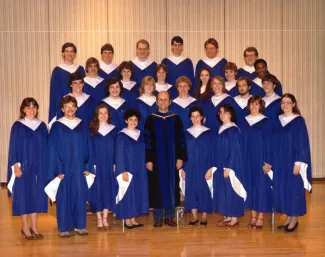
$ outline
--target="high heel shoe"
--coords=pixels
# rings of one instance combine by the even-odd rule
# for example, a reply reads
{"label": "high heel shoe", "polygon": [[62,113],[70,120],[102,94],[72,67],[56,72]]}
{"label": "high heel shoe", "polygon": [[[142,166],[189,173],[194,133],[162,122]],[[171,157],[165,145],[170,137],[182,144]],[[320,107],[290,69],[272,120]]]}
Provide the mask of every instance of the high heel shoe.
{"label": "high heel shoe", "polygon": [[[97,220],[97,229],[100,231],[104,230],[103,221],[101,218]],[[101,227],[100,225],[101,222]]]}
{"label": "high heel shoe", "polygon": [[230,221],[229,223],[225,223],[225,227],[232,228],[239,226],[239,220],[236,220],[238,221],[233,224],[230,224]]}
{"label": "high heel shoe", "polygon": [[40,234],[36,234],[32,229],[31,227],[30,229],[31,235],[36,239],[42,239],[45,237],[43,235],[39,233]]}
{"label": "high heel shoe", "polygon": [[23,229],[21,229],[21,233],[23,238],[27,240],[34,240],[34,239],[33,235],[30,236],[26,235]]}
{"label": "high heel shoe", "polygon": [[255,225],[255,229],[261,229],[262,228],[264,223],[264,219],[262,218],[257,218],[257,220],[259,220],[263,221],[261,225]]}
{"label": "high heel shoe", "polygon": [[[257,219],[257,217],[252,217],[251,221],[248,225],[248,228],[255,228]],[[254,220],[255,218],[255,222],[252,222]]]}
{"label": "high heel shoe", "polygon": [[202,221],[201,220],[200,225],[205,226],[207,226],[208,223],[207,220],[206,221]]}
{"label": "high heel shoe", "polygon": [[289,230],[288,225],[284,230],[284,232],[289,232],[287,233],[294,232],[298,227],[298,220],[295,225],[295,226],[290,229]]}
{"label": "high heel shoe", "polygon": [[190,225],[197,225],[198,223],[198,219],[195,221],[191,221],[187,224]]}
{"label": "high heel shoe", "polygon": [[288,227],[289,223],[285,225],[281,225],[276,228],[279,230],[283,230],[283,231]]}

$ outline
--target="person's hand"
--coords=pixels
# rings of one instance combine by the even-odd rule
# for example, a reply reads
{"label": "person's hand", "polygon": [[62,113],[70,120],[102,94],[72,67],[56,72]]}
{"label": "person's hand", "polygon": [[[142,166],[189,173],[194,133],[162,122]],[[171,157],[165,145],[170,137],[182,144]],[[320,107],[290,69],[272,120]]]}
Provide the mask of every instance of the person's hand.
{"label": "person's hand", "polygon": [[295,175],[299,175],[300,173],[300,166],[295,164],[293,170],[293,174]]}
{"label": "person's hand", "polygon": [[153,171],[153,163],[151,162],[147,162],[146,164],[146,168],[150,171]]}
{"label": "person's hand", "polygon": [[64,174],[61,174],[56,177],[60,179],[60,180],[64,179]]}
{"label": "person's hand", "polygon": [[267,163],[264,162],[263,168],[264,174],[266,174],[271,171],[272,166]]}
{"label": "person's hand", "polygon": [[224,178],[228,178],[229,177],[230,169],[228,168],[227,167],[224,171]]}
{"label": "person's hand", "polygon": [[205,177],[206,180],[210,180],[212,177],[212,168],[211,168],[206,172]]}
{"label": "person's hand", "polygon": [[123,181],[128,182],[129,182],[129,176],[127,172],[124,172],[123,171],[122,176]]}
{"label": "person's hand", "polygon": [[178,159],[176,163],[176,166],[177,170],[178,170],[183,167],[183,161],[179,159]]}
{"label": "person's hand", "polygon": [[186,174],[184,170],[182,168],[181,175],[182,179],[185,180],[185,178]]}
{"label": "person's hand", "polygon": [[14,173],[17,178],[20,178],[22,175],[22,171],[20,167],[19,168],[18,164],[15,164],[14,167]]}
{"label": "person's hand", "polygon": [[91,172],[85,171],[83,173],[84,176],[88,176],[90,173]]}

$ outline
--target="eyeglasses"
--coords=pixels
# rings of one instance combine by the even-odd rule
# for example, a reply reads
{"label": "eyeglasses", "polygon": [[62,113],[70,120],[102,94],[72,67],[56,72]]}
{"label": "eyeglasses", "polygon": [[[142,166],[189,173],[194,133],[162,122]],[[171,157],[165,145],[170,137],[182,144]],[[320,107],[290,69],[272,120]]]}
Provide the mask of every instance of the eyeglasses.
{"label": "eyeglasses", "polygon": [[281,105],[290,105],[294,103],[291,102],[281,102]]}

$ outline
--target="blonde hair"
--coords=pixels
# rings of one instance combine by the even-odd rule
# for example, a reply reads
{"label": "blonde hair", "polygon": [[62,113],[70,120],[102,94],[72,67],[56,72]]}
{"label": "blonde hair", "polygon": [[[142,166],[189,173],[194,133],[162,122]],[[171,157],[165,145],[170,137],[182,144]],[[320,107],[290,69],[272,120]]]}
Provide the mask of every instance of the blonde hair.
{"label": "blonde hair", "polygon": [[210,83],[211,89],[212,91],[212,85],[214,80],[217,80],[222,83],[223,87],[222,92],[224,93],[226,89],[225,84],[225,83],[224,79],[220,76],[216,76],[212,78],[211,81],[211,85]]}
{"label": "blonde hair", "polygon": [[142,81],[139,89],[140,95],[140,97],[143,93],[144,95],[144,88],[145,84],[151,84],[153,85],[153,89],[155,92],[156,88],[155,81],[153,78],[154,77],[149,76],[145,76]]}

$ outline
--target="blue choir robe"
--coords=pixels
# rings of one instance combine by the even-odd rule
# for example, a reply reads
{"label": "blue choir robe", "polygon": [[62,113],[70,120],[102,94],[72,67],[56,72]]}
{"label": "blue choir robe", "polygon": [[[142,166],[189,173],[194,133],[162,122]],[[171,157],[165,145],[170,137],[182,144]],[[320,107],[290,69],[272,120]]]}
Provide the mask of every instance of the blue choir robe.
{"label": "blue choir robe", "polygon": [[84,80],[84,85],[83,92],[89,95],[96,101],[98,102],[105,98],[107,96],[106,85],[107,84],[103,77],[98,76],[95,78],[85,77]]}
{"label": "blue choir robe", "polygon": [[92,155],[92,150],[90,142],[89,130],[78,117],[72,120],[63,117],[54,123],[50,131],[49,149],[48,174],[49,181],[61,174],[64,174],[64,178],[60,182],[56,197],[56,205],[58,229],[61,233],[67,231],[74,229],[82,229],[86,227],[86,203],[88,195],[88,189],[86,179],[83,173],[86,171],[93,173]]}
{"label": "blue choir robe", "polygon": [[[263,91],[264,92],[262,85],[262,79],[261,79],[257,77],[253,80],[252,79],[251,91],[250,89],[251,94],[255,94],[252,90],[254,84],[261,88]],[[279,83],[276,85],[275,92],[277,95],[282,96],[283,94],[282,86],[280,80]],[[264,95],[265,97],[265,93],[262,95],[258,94],[263,97]]]}
{"label": "blue choir robe", "polygon": [[234,99],[237,104],[237,110],[236,114],[237,122],[238,124],[245,120],[245,117],[250,114],[249,113],[247,105],[248,105],[248,101],[251,97],[251,95],[247,98],[243,98],[239,95],[235,97],[234,98]]}
{"label": "blue choir robe", "polygon": [[144,77],[146,76],[150,76],[154,78],[155,78],[155,70],[157,66],[157,63],[149,59],[148,59],[145,61],[141,61],[137,58],[135,58],[135,59],[131,61],[133,66],[134,72],[132,76],[133,80],[139,85],[141,85],[141,83]]}
{"label": "blue choir robe", "polygon": [[274,126],[278,119],[278,116],[282,113],[281,106],[281,97],[274,93],[272,96],[268,97],[263,97],[263,99],[265,102],[265,106],[264,115],[268,117],[271,121]]}
{"label": "blue choir robe", "polygon": [[237,76],[238,78],[243,77],[249,78],[250,80],[254,80],[257,76],[257,72],[255,70],[254,66],[249,66],[247,65],[242,68],[239,68],[237,72]]}
{"label": "blue choir robe", "polygon": [[123,85],[123,89],[121,93],[121,97],[127,101],[127,102],[131,102],[135,100],[139,95],[139,89],[138,85],[135,81],[131,81],[127,82],[121,81]]}
{"label": "blue choir robe", "polygon": [[225,85],[226,91],[225,92],[231,96],[234,97],[237,96],[232,94],[237,93],[232,89],[236,87],[236,84],[237,80],[236,80],[231,82],[227,81],[226,80]]}
{"label": "blue choir robe", "polygon": [[264,174],[263,167],[265,163],[273,165],[272,146],[272,138],[273,140],[271,122],[267,117],[262,114],[255,116],[248,115],[240,126],[241,134],[241,147],[244,167],[244,186],[247,192],[247,199],[245,202],[245,208],[251,210],[264,213],[271,213],[273,205],[272,178],[271,174]]}
{"label": "blue choir robe", "polygon": [[[247,194],[243,186],[243,167],[240,144],[240,131],[236,125],[232,122],[220,127],[218,134],[215,138],[213,153],[214,166],[218,169],[213,173],[213,210],[225,216],[234,217],[244,216],[244,200],[246,200]],[[224,178],[224,168],[230,168],[232,175],[227,178]],[[231,179],[237,179],[237,183],[233,186],[231,183]]]}
{"label": "blue choir robe", "polygon": [[184,203],[186,212],[192,209],[198,209],[199,212],[205,212],[212,213],[212,196],[207,181],[205,177],[206,172],[212,167],[212,144],[214,137],[211,130],[204,126],[199,127],[192,127],[187,129],[185,133],[186,144],[188,157],[188,161],[184,163],[184,167],[183,168],[186,174],[185,179],[185,199]]}
{"label": "blue choir robe", "polygon": [[153,94],[153,96],[147,96],[143,94],[143,95],[137,98],[132,104],[132,108],[133,108],[137,109],[140,113],[141,114],[141,118],[138,124],[138,129],[142,131],[144,130],[144,126],[146,118],[153,113],[155,113],[156,112],[158,108],[156,102],[156,98]]}
{"label": "blue choir robe", "polygon": [[199,75],[200,72],[202,68],[206,68],[210,69],[212,76],[212,77],[219,76],[223,77],[225,80],[224,67],[227,62],[228,61],[224,58],[217,57],[213,59],[206,58],[202,59],[201,58],[198,62],[195,69],[195,80],[198,81]]}
{"label": "blue choir robe", "polygon": [[172,100],[178,97],[178,92],[176,87],[167,83],[165,85],[161,85],[157,83],[156,84],[156,89],[154,93],[157,96],[159,92],[165,91],[169,93],[170,97],[171,101]]}
{"label": "blue choir robe", "polygon": [[185,58],[184,56],[177,57],[172,55],[172,56],[165,58],[162,60],[162,64],[166,65],[168,71],[167,82],[167,83],[172,85],[174,86],[176,85],[176,81],[179,77],[184,76],[185,76],[191,80],[193,86],[195,84],[194,73],[194,67],[192,62],[189,58]]}
{"label": "blue choir robe", "polygon": [[115,145],[115,141],[117,133],[117,130],[115,126],[111,124],[100,124],[98,134],[94,134],[90,137],[93,153],[93,160],[94,168],[96,175],[94,183],[90,189],[90,204],[92,212],[100,212],[105,209],[109,209],[114,211],[115,207],[115,199],[117,192],[117,185],[113,169],[114,161]]}
{"label": "blue choir robe", "polygon": [[219,130],[219,128],[221,125],[220,121],[217,119],[217,115],[219,110],[219,106],[222,104],[229,104],[233,106],[235,110],[235,111],[237,115],[238,109],[237,111],[238,108],[236,103],[232,97],[225,93],[220,96],[213,96],[208,100],[202,103],[202,107],[205,118],[205,122],[204,125],[212,130],[212,132],[216,135]]}
{"label": "blue choir robe", "polygon": [[[20,178],[16,177],[12,189],[12,215],[17,216],[34,213],[46,213],[48,210],[48,204],[47,197],[44,191],[44,187],[46,186],[46,152],[48,144],[48,131],[45,123],[35,118],[34,120],[29,120],[27,118],[16,121],[11,128],[8,161],[8,183],[14,171],[14,164],[18,163],[22,171],[22,175]],[[7,196],[11,196],[10,190]]]}
{"label": "blue choir robe", "polygon": [[53,69],[51,78],[50,87],[50,98],[49,115],[48,119],[50,128],[56,118],[57,112],[60,107],[60,102],[63,96],[64,96],[71,92],[71,88],[69,84],[70,77],[71,73],[78,72],[84,77],[85,76],[85,72],[83,67],[76,64],[68,65],[63,63]]}
{"label": "blue choir robe", "polygon": [[190,96],[189,95],[186,99],[182,99],[178,97],[172,101],[171,105],[170,106],[170,111],[176,114],[181,118],[183,125],[184,129],[186,129],[192,127],[192,123],[189,117],[189,111],[192,106],[194,106],[198,105],[198,101],[194,98]]}
{"label": "blue choir robe", "polygon": [[[251,85],[251,87],[249,91],[251,95],[254,95],[255,94],[260,96],[263,97],[265,96],[265,93],[262,87],[257,85],[256,84],[252,82]],[[236,86],[234,87],[229,91],[229,95],[233,96],[234,97],[239,95],[238,87]]]}
{"label": "blue choir robe", "polygon": [[[116,170],[115,174],[116,178],[124,172],[129,172],[129,183],[126,192],[116,205],[116,217],[119,219],[128,219],[145,214],[149,214],[148,183],[146,166],[145,143],[143,135],[140,130],[130,130],[124,127],[117,136],[116,141]],[[130,174],[132,174],[132,179],[130,179]],[[122,183],[118,185],[121,187]]]}
{"label": "blue choir robe", "polygon": [[[78,107],[76,112],[75,115],[77,117],[83,121],[84,126],[88,127],[94,115],[98,102],[88,95],[84,93],[79,97],[74,97],[76,98]],[[61,109],[60,108],[60,112],[58,109],[57,116],[58,119],[64,116],[64,115]],[[71,92],[69,95],[73,96],[72,95]]]}
{"label": "blue choir robe", "polygon": [[[119,78],[119,74],[117,70],[118,66],[118,65],[114,63],[108,64],[105,63],[101,61],[98,63],[100,64],[100,68],[98,72],[98,75],[103,78],[104,78],[106,84],[110,78]],[[102,100],[104,97],[103,95],[103,97]]]}
{"label": "blue choir robe", "polygon": [[130,104],[122,98],[114,99],[108,97],[104,99],[99,103],[106,104],[109,109],[111,117],[112,124],[116,126],[117,130],[119,131],[125,127],[126,126],[124,118],[124,112],[129,108]]}
{"label": "blue choir robe", "polygon": [[149,204],[151,208],[173,208],[179,205],[180,201],[179,176],[176,170],[176,160],[181,160],[186,161],[187,157],[184,132],[182,122],[179,116],[170,112],[164,113],[158,111],[146,118],[144,135],[146,143],[146,162],[153,162],[153,171],[148,171],[149,195]]}
{"label": "blue choir robe", "polygon": [[[274,158],[272,170],[274,168],[274,183],[275,187],[274,204],[275,212],[283,213],[289,216],[303,216],[306,212],[306,208],[305,189],[311,192],[312,186],[312,173],[310,149],[308,133],[305,121],[301,116],[294,114],[286,118],[284,115],[280,115],[274,128],[273,151]],[[300,165],[300,175],[293,175],[293,169],[295,164]]]}

